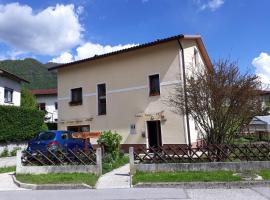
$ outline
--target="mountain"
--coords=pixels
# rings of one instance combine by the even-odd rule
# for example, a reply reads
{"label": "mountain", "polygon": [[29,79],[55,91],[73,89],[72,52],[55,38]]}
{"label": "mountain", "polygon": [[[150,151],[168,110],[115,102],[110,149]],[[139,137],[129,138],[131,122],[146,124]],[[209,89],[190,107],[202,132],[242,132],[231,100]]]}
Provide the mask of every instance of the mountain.
{"label": "mountain", "polygon": [[36,60],[31,58],[27,58],[23,60],[6,60],[0,61],[0,69],[2,69],[10,72],[16,75],[29,81],[30,83],[31,84],[24,83],[25,86],[30,89],[43,89],[56,88],[57,86],[57,76],[56,72],[50,71],[48,71],[48,68],[59,64],[54,63],[51,63],[43,64]]}

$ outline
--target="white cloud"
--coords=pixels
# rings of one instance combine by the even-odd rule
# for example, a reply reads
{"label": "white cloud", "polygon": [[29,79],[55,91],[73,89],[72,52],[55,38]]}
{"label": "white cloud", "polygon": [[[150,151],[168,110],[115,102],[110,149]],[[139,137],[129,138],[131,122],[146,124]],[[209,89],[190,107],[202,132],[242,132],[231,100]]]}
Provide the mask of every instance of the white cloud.
{"label": "white cloud", "polygon": [[0,4],[0,40],[13,48],[17,51],[30,52],[37,54],[50,55],[55,55],[68,50],[81,43],[83,27],[79,22],[78,13],[83,12],[82,7],[77,9],[77,14],[74,5],[61,5],[59,4],[54,7],[49,7],[38,12],[33,11],[31,7],[17,3],[11,3],[6,5]]}
{"label": "white cloud", "polygon": [[254,58],[252,62],[253,66],[255,67],[255,71],[258,76],[260,77],[263,84],[268,86],[269,84],[270,86],[270,55],[264,52],[261,52],[259,56]]}
{"label": "white cloud", "polygon": [[104,46],[102,45],[89,42],[86,43],[80,46],[76,49],[76,55],[72,56],[73,55],[67,52],[63,53],[58,57],[52,59],[51,61],[54,62],[61,63],[65,63],[77,60],[79,60],[95,56],[95,55],[99,55],[128,48],[135,46],[137,45],[135,44],[118,45],[114,46],[108,45]]}
{"label": "white cloud", "polygon": [[197,5],[199,5],[200,9],[200,10],[204,10],[209,9],[212,11],[214,11],[221,7],[225,2],[225,0],[207,0],[207,2],[206,3],[202,3],[203,0],[196,0]]}
{"label": "white cloud", "polygon": [[59,57],[54,58],[49,62],[60,63],[65,63],[72,62],[73,60],[73,56],[72,54],[68,52],[66,52],[62,53]]}

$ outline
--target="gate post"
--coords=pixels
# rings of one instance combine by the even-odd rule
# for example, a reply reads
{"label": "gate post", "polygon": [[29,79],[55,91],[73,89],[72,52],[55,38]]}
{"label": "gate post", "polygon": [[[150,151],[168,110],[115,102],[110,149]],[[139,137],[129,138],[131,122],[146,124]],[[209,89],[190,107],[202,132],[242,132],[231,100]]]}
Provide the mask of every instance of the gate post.
{"label": "gate post", "polygon": [[130,168],[130,174],[133,175],[135,174],[134,157],[134,147],[129,147],[129,154]]}
{"label": "gate post", "polygon": [[102,152],[100,147],[96,149],[96,163],[97,167],[96,165],[97,169],[97,175],[100,175],[98,176],[102,175]]}
{"label": "gate post", "polygon": [[21,173],[23,165],[22,167],[22,150],[18,150],[16,154],[16,174],[17,174]]}

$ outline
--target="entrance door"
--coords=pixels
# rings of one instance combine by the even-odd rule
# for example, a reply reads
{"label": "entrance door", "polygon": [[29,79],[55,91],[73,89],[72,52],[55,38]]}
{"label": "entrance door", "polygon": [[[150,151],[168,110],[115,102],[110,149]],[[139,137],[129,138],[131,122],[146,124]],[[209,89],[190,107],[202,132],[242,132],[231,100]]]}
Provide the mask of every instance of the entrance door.
{"label": "entrance door", "polygon": [[161,125],[159,120],[155,120],[157,121],[147,121],[148,138],[149,143],[149,147],[153,147],[154,148],[160,146],[162,146],[161,135]]}

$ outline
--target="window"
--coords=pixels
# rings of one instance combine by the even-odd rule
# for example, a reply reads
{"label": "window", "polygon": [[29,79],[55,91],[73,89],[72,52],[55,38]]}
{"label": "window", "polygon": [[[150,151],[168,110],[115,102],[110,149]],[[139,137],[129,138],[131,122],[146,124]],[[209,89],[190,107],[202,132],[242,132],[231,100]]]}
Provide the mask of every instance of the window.
{"label": "window", "polygon": [[46,103],[38,103],[38,109],[42,111],[46,111]]}
{"label": "window", "polygon": [[195,47],[194,50],[194,62],[195,68],[197,66],[198,62],[198,51]]}
{"label": "window", "polygon": [[149,96],[156,96],[160,95],[160,86],[159,75],[157,74],[153,75],[150,75],[149,78]]}
{"label": "window", "polygon": [[97,85],[98,95],[98,115],[106,115],[106,84],[99,84]]}
{"label": "window", "polygon": [[48,140],[53,140],[55,137],[55,133],[51,132],[42,132],[38,133],[38,134],[35,140],[45,141]]}
{"label": "window", "polygon": [[58,104],[59,103],[55,102],[55,110],[58,110]]}
{"label": "window", "polygon": [[82,88],[74,88],[76,89],[71,89],[71,100],[70,105],[81,105],[82,103]]}
{"label": "window", "polygon": [[13,101],[13,90],[9,88],[5,88],[4,91],[4,102],[7,103],[12,103]]}
{"label": "window", "polygon": [[88,125],[81,125],[79,126],[69,126],[68,125],[67,130],[77,132],[89,132],[90,130],[90,126]]}

